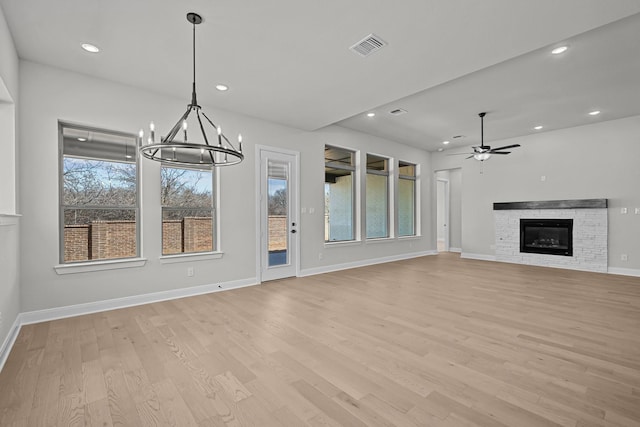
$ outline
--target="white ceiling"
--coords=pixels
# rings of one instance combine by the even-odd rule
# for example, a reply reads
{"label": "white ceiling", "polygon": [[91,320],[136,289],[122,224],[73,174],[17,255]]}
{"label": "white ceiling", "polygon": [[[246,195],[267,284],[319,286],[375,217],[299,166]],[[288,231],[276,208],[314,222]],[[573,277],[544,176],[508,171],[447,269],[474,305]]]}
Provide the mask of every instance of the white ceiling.
{"label": "white ceiling", "polygon": [[[201,14],[205,21],[197,27],[198,91],[200,103],[308,130],[336,124],[431,150],[441,147],[441,141],[462,133],[468,137],[449,146],[475,144],[479,138],[478,111],[489,111],[485,121],[485,141],[529,134],[533,125],[542,124],[548,130],[640,114],[640,0],[397,0],[245,0],[108,0],[0,0],[20,58],[184,98],[189,101],[191,77],[191,26],[184,16],[191,11]],[[389,44],[365,59],[347,49],[372,32]],[[550,56],[548,48],[567,42],[571,49],[559,57]],[[103,51],[92,55],[79,48],[82,42],[97,44]],[[409,112],[401,116],[391,116],[386,113],[397,106]],[[214,90],[215,83],[226,83],[232,88],[224,93]],[[589,109],[603,110],[598,118],[585,115]],[[363,112],[377,111],[375,119],[365,118]]]}

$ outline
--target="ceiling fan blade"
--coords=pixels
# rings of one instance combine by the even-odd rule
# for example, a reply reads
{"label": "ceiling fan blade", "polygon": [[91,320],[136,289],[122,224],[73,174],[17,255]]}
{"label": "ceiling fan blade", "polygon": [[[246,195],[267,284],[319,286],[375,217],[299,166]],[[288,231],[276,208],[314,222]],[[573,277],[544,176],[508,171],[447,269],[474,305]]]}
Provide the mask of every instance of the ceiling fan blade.
{"label": "ceiling fan blade", "polygon": [[469,155],[471,156],[464,158],[466,159],[470,159],[474,157],[475,155],[476,154],[472,155]]}
{"label": "ceiling fan blade", "polygon": [[514,144],[512,145],[504,146],[491,149],[490,151],[493,152],[500,150],[508,149],[513,148],[520,147],[520,144]]}
{"label": "ceiling fan blade", "polygon": [[502,154],[504,155],[512,153],[509,151],[504,152],[500,151],[491,151],[491,154]]}

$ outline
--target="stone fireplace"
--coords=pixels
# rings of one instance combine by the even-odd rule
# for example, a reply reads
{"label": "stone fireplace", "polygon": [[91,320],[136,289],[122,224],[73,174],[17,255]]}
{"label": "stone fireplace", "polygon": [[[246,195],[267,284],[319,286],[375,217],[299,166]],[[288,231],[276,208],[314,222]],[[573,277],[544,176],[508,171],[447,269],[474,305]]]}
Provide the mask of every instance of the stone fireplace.
{"label": "stone fireplace", "polygon": [[494,212],[496,239],[496,260],[498,261],[602,272],[607,272],[608,259],[607,236],[607,199],[573,200],[494,203]]}

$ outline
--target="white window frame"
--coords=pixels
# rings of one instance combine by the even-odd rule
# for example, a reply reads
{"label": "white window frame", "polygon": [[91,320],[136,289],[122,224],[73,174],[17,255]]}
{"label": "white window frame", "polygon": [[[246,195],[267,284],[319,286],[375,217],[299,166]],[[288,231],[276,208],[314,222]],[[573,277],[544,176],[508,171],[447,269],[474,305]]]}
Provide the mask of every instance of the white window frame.
{"label": "white window frame", "polygon": [[[367,229],[366,224],[368,220],[367,216],[366,201],[367,192],[366,187],[366,178],[365,180],[364,203],[365,226],[364,228],[366,241],[384,240],[393,239],[395,231],[394,222],[395,217],[393,208],[394,204],[393,178],[394,174],[394,159],[387,156],[375,153],[366,153],[364,162],[365,176],[370,175],[386,176],[387,197],[386,200],[387,226],[386,224],[387,234],[388,235],[380,237],[369,237],[366,231]],[[373,156],[386,160],[386,172],[368,168],[368,156]]]}
{"label": "white window frame", "polygon": [[[337,241],[327,240],[324,241],[325,246],[349,245],[361,242],[361,196],[360,157],[361,155],[359,150],[334,144],[325,144],[323,147],[323,158],[324,162],[323,173],[326,173],[326,168],[327,164],[337,169],[348,170],[352,172],[352,220],[353,234],[352,239],[346,240],[335,240]],[[348,168],[336,163],[327,163],[324,159],[324,150],[328,147],[351,152],[353,156],[353,165]],[[323,202],[323,218],[326,207]],[[323,184],[323,200],[325,192]],[[326,227],[324,221],[323,219],[323,227]],[[325,229],[322,234],[326,233]]]}
{"label": "white window frame", "polygon": [[[211,209],[212,217],[212,239],[213,250],[196,252],[184,252],[173,254],[163,254],[163,232],[164,212],[165,206],[160,205],[161,213],[161,224],[160,259],[163,264],[179,262],[197,259],[198,260],[216,259],[222,257],[220,229],[219,194],[219,183],[220,179],[219,168],[211,168],[203,169],[201,168],[162,162],[160,166],[160,191],[162,191],[162,168],[185,169],[198,171],[211,172],[212,186],[212,205]],[[177,209],[173,207],[165,207],[171,209]],[[205,209],[203,208],[193,208],[196,209]],[[189,210],[189,207],[184,208]]]}
{"label": "white window frame", "polygon": [[[137,135],[130,133],[105,129],[62,121],[58,121],[58,157],[59,167],[58,174],[59,194],[58,198],[59,212],[59,264],[53,267],[58,274],[65,274],[126,268],[143,266],[147,260],[141,257],[142,249],[142,242],[141,235],[142,231],[140,207],[141,194],[140,163],[137,151],[138,139]],[[81,131],[103,133],[133,139],[136,143],[130,155],[135,156],[136,176],[136,201],[134,207],[126,206],[125,209],[135,209],[136,237],[136,254],[131,257],[99,259],[65,262],[64,258],[65,250],[64,232],[65,226],[64,213],[66,208],[71,207],[64,204],[64,136],[63,131],[67,129],[73,129]],[[114,161],[96,156],[94,160]]]}
{"label": "white window frame", "polygon": [[[409,180],[414,182],[414,195],[413,218],[414,222],[413,227],[413,234],[401,235],[400,232],[399,222],[397,228],[398,238],[410,238],[419,236],[419,196],[419,165],[407,161],[399,160],[397,169],[398,173],[397,175],[398,187],[400,180]],[[406,175],[401,175],[400,171],[401,169],[401,164],[410,165],[414,167],[414,176]],[[400,217],[399,206],[400,206],[399,195],[399,189],[397,193],[398,197],[396,204],[398,222]]]}

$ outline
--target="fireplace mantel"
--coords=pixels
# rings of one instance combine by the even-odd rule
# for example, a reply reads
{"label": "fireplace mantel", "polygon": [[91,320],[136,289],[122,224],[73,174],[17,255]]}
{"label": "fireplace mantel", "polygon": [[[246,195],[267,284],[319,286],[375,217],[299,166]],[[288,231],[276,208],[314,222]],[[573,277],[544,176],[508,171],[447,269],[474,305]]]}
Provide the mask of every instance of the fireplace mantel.
{"label": "fireplace mantel", "polygon": [[513,210],[536,209],[592,209],[607,208],[607,199],[580,199],[576,200],[565,200],[543,201],[504,202],[493,203],[493,210]]}

